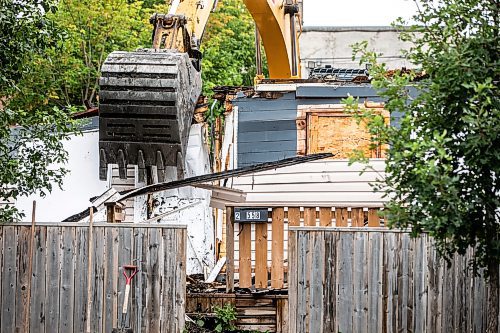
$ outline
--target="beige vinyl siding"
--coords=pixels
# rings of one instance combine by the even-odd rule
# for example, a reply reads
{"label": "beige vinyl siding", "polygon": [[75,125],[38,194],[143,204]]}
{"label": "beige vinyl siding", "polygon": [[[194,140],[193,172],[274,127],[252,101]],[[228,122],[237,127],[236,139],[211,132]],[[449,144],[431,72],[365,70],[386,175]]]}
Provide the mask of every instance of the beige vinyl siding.
{"label": "beige vinyl siding", "polygon": [[360,175],[364,166],[358,163],[350,166],[347,160],[324,160],[311,162],[235,178],[233,180],[233,188],[247,192],[247,202],[274,203],[281,203],[301,205],[328,203],[332,206],[338,205],[357,206],[380,205],[388,199],[382,197],[382,193],[375,193],[370,185],[384,178],[384,159],[371,159],[370,168]]}
{"label": "beige vinyl siding", "polygon": [[[321,160],[258,173],[233,179],[233,188],[247,192],[246,203],[250,205],[258,203],[263,207],[277,206],[282,205],[287,212],[287,207],[309,206],[322,207],[351,207],[380,207],[388,198],[382,198],[382,193],[374,193],[370,183],[383,179],[384,159],[370,159],[370,169],[361,174],[360,173],[365,167],[360,164],[354,164],[350,166],[347,160]],[[236,222],[234,227],[235,235],[235,268],[238,269],[239,257],[239,239],[240,225]],[[288,266],[288,219],[284,220],[284,252],[285,266]],[[272,243],[271,220],[269,220],[267,237],[268,249],[268,270],[271,265],[271,253]],[[252,267],[255,267],[255,226],[253,222],[251,234],[251,255]],[[243,208],[245,203],[240,204]],[[304,223],[302,218],[300,224]]]}

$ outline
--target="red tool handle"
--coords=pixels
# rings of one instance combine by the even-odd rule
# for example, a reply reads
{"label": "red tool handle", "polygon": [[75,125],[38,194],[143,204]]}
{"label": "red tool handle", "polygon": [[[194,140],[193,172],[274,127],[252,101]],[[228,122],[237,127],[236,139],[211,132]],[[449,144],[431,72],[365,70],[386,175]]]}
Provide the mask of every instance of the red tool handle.
{"label": "red tool handle", "polygon": [[[130,285],[131,281],[133,278],[137,273],[137,267],[135,266],[128,265],[124,265],[123,268],[123,275],[125,276],[126,280],[126,285]],[[130,276],[126,274],[127,270],[132,270],[132,274]]]}

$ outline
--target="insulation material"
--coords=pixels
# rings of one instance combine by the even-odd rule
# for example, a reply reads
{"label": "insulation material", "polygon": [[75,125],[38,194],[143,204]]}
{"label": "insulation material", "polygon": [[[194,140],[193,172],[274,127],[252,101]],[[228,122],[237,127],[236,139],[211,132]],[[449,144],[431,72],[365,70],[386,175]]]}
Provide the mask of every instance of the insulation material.
{"label": "insulation material", "polygon": [[[212,210],[209,205],[211,192],[207,190],[187,186],[175,189],[152,194],[152,208],[151,217],[159,216],[150,222],[155,223],[186,224],[188,232],[187,253],[187,275],[210,272],[214,265],[214,226],[212,216]],[[208,150],[205,144],[202,124],[196,124],[191,127],[185,163],[185,178],[210,173]],[[140,196],[135,199],[135,211],[136,221],[147,221],[147,196]],[[177,171],[173,168],[166,168],[166,179],[176,180]]]}

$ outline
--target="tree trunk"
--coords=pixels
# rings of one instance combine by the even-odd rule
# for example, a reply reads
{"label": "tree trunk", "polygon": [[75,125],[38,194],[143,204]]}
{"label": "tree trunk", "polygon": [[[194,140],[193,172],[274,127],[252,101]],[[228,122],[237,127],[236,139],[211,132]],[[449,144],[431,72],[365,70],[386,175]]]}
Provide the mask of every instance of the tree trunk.
{"label": "tree trunk", "polygon": [[487,312],[488,310],[487,319],[487,324],[486,333],[495,333],[499,332],[499,315],[500,311],[499,278],[499,264],[491,264],[489,270],[489,274],[490,272],[488,283],[488,296],[487,303],[488,301]]}

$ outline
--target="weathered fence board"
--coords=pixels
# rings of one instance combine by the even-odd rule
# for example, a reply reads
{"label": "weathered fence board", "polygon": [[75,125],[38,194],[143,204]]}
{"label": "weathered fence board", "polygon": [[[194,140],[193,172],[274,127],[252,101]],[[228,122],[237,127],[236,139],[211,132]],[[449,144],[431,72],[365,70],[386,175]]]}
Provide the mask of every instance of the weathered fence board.
{"label": "weathered fence board", "polygon": [[73,322],[74,316],[68,316],[67,313],[73,313],[75,300],[74,295],[75,285],[74,264],[75,254],[74,256],[75,246],[74,241],[76,236],[74,228],[63,229],[62,240],[61,275],[61,285],[60,300],[61,310],[59,314],[59,332],[73,332],[74,323]]}
{"label": "weathered fence board", "polygon": [[[89,282],[87,280],[89,249],[89,224],[41,223],[36,225],[32,247],[32,272],[28,272],[31,244],[31,224],[22,223],[0,224],[0,305],[2,310],[0,318],[0,332],[68,332],[87,332],[87,304],[90,304],[90,329],[92,333],[110,333],[113,327],[120,327],[125,284],[123,274],[123,265],[132,264],[138,267],[139,272],[133,280],[129,302],[129,313],[125,323],[136,332],[181,332],[184,326],[186,241],[186,228],[181,226],[125,224],[93,224],[93,241],[90,247],[93,256]],[[27,294],[31,287],[31,301],[29,304]],[[30,273],[32,277],[30,287],[28,282]],[[86,293],[91,282],[90,295]]]}
{"label": "weathered fence board", "polygon": [[17,234],[14,227],[6,227],[4,230],[3,257],[2,270],[2,279],[1,283],[2,287],[2,315],[0,331],[3,332],[15,332],[15,312],[16,290],[16,278],[17,238]]}
{"label": "weathered fence board", "polygon": [[[234,286],[234,274],[238,272],[239,282],[238,287],[245,288],[254,287],[258,289],[265,289],[269,287],[273,289],[286,289],[287,276],[288,256],[293,256],[288,245],[292,236],[288,231],[288,226],[327,227],[350,227],[357,228],[369,226],[374,227],[379,227],[385,223],[379,213],[382,207],[317,207],[313,206],[301,207],[289,207],[277,206],[268,208],[268,223],[233,223],[232,216],[233,208],[228,206],[226,214],[228,218],[226,225],[226,253],[232,257],[227,257],[226,266],[228,270],[227,291],[231,291]],[[289,313],[293,317],[295,313]]]}
{"label": "weathered fence board", "polygon": [[[35,232],[33,258],[33,270],[31,288],[31,316],[30,329],[34,332],[45,332],[45,303],[46,273],[47,247],[46,249],[47,235],[47,228],[37,228]],[[83,330],[77,330],[76,325],[74,332],[83,332]],[[77,274],[79,266],[74,274]]]}
{"label": "weathered fence board", "polygon": [[[3,230],[4,232],[3,228],[0,228],[0,263],[3,263]],[[3,269],[0,269],[0,309],[3,309],[2,304],[2,295],[3,287],[2,283],[3,279],[2,280],[3,273]],[[2,317],[0,314],[0,330],[2,326]]]}
{"label": "weathered fence board", "polygon": [[17,277],[16,300],[15,314],[16,316],[16,332],[22,332],[26,331],[28,314],[26,308],[28,303],[29,265],[29,256],[30,230],[24,230],[18,234],[17,249],[18,256],[17,257]]}
{"label": "weathered fence board", "polygon": [[46,247],[47,247],[46,282],[45,296],[46,302],[45,328],[46,332],[58,332],[59,312],[60,273],[61,267],[59,260],[60,254],[60,246],[61,230],[58,228],[48,228],[47,244]]}
{"label": "weathered fence board", "polygon": [[489,316],[500,316],[487,308],[486,301],[489,295],[488,285],[481,276],[474,276],[467,268],[467,261],[474,254],[472,249],[464,256],[455,255],[449,268],[443,260],[438,258],[431,238],[426,235],[411,239],[408,233],[371,228],[329,228],[305,226],[301,227],[290,227],[289,298],[290,311],[297,314],[290,317],[289,326],[297,332],[412,332],[416,333],[423,332],[483,332]]}
{"label": "weathered fence board", "polygon": [[[74,299],[79,301],[75,301],[73,315],[74,333],[85,332],[86,328],[87,303],[88,295],[87,289],[88,283],[87,277],[88,263],[88,228],[76,228],[75,247],[75,261],[76,265],[75,270],[75,277],[78,277],[78,283],[74,282],[79,288],[75,288],[74,295],[75,293]],[[41,270],[37,272],[41,279],[45,279],[45,274]],[[38,228],[36,229],[46,233],[48,228]],[[45,242],[40,242],[39,247],[44,249]],[[43,315],[43,306],[40,310],[40,315]],[[46,256],[42,256],[42,261]],[[43,321],[39,324],[43,325]]]}
{"label": "weathered fence board", "polygon": [[147,308],[145,320],[146,322],[146,328],[144,331],[148,333],[157,332],[160,330],[160,318],[159,318],[153,314],[160,309],[160,277],[158,273],[158,267],[160,266],[159,253],[164,251],[163,244],[160,239],[160,235],[152,230],[148,230],[148,241],[149,245],[146,250],[146,257],[150,259],[146,262],[145,269],[147,284],[151,286],[148,290],[146,296],[146,308]]}

